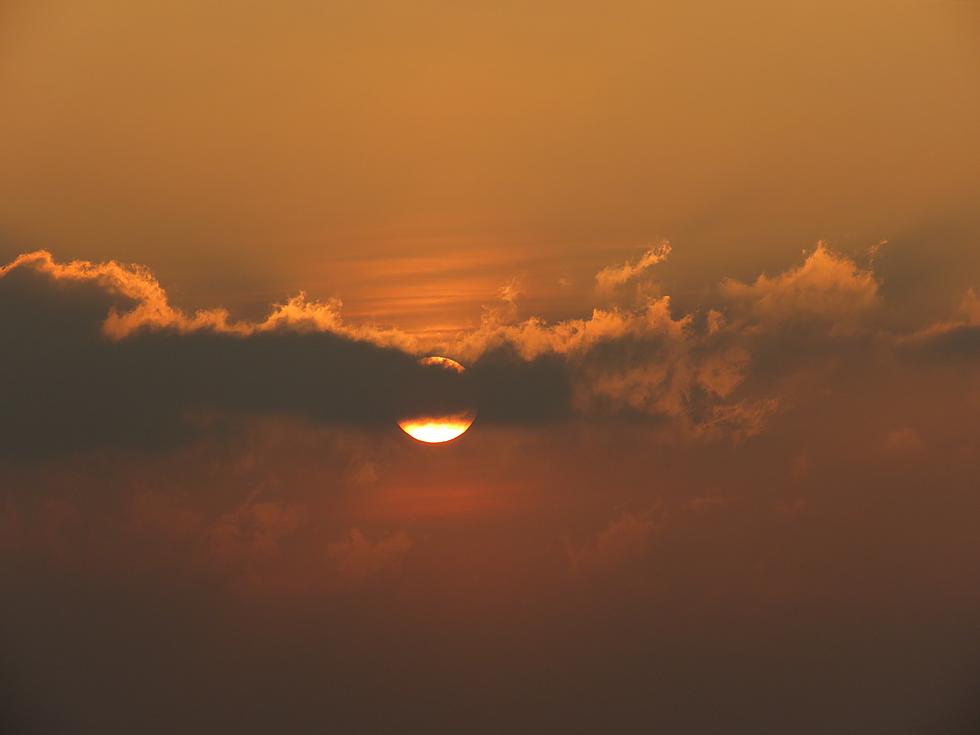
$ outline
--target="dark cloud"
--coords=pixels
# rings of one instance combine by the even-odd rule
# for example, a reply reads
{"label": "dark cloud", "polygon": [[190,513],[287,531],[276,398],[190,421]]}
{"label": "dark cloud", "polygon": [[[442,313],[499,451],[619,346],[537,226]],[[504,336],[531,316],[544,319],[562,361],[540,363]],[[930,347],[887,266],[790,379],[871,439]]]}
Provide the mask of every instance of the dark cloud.
{"label": "dark cloud", "polygon": [[208,329],[182,334],[172,327],[141,331],[121,340],[110,340],[101,331],[109,310],[127,307],[126,300],[109,294],[93,283],[56,282],[45,275],[21,268],[0,280],[0,339],[7,348],[0,369],[3,424],[0,433],[0,452],[16,456],[112,443],[145,447],[174,440],[213,413],[290,414],[326,422],[391,423],[406,409],[404,397],[424,397],[438,405],[441,385],[451,375],[417,366],[415,358],[402,352],[326,332],[267,331],[243,337]]}
{"label": "dark cloud", "polygon": [[[341,318],[339,303],[310,301],[302,294],[274,308],[263,322],[237,322],[221,309],[187,314],[169,304],[166,293],[147,269],[113,263],[58,262],[44,251],[23,256],[4,269],[0,281],[0,339],[7,349],[0,370],[4,422],[0,431],[0,454],[19,458],[107,444],[149,448],[173,444],[237,416],[284,415],[325,423],[390,427],[406,415],[452,413],[476,407],[481,425],[538,423],[574,417],[624,417],[662,424],[680,440],[742,439],[760,432],[773,414],[792,405],[806,377],[838,369],[867,375],[897,344],[960,354],[975,354],[976,297],[968,290],[958,320],[931,324],[904,335],[885,330],[888,310],[874,273],[821,244],[797,267],[750,282],[723,281],[703,310],[687,315],[674,314],[669,296],[643,296],[637,304],[595,310],[590,318],[548,323],[535,319],[518,321],[515,296],[508,296],[506,309],[488,308],[482,327],[436,349],[469,363],[465,374],[417,364],[425,346],[405,333],[348,324]],[[649,278],[668,252],[665,248],[643,268],[629,271],[630,280]]]}
{"label": "dark cloud", "polygon": [[552,354],[541,355],[529,360],[524,359],[511,344],[503,344],[482,354],[468,373],[478,402],[480,421],[526,424],[568,418],[572,412],[572,390],[569,366],[561,356]]}
{"label": "dark cloud", "polygon": [[[450,413],[475,404],[482,408],[483,421],[518,420],[561,411],[562,390],[546,384],[555,374],[537,365],[488,356],[489,369],[477,368],[472,377],[418,364],[416,355],[383,343],[376,333],[348,333],[319,326],[313,329],[284,310],[260,328],[187,317],[145,293],[146,275],[137,292],[98,277],[65,276],[26,264],[10,269],[0,280],[0,340],[5,346],[5,358],[0,364],[2,422],[0,452],[8,456],[28,456],[108,444],[143,447],[170,444],[230,415],[287,415],[327,423],[391,425],[400,417],[421,413]],[[121,333],[114,333],[111,325],[126,325]]]}

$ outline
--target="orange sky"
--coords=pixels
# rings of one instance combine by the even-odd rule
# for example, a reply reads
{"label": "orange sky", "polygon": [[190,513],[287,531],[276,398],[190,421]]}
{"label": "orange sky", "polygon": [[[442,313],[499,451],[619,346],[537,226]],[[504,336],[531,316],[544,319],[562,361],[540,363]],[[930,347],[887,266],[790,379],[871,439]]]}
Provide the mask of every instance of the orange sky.
{"label": "orange sky", "polygon": [[225,306],[252,316],[301,289],[321,299],[339,296],[353,315],[417,330],[478,324],[481,305],[513,277],[524,279],[529,313],[577,317],[591,308],[587,291],[595,271],[667,238],[678,248],[674,291],[699,289],[703,281],[784,269],[821,238],[850,253],[883,239],[931,254],[940,279],[965,289],[964,265],[980,270],[976,249],[963,246],[977,231],[980,106],[976,7],[969,2],[886,0],[689,4],[619,2],[601,10],[588,3],[329,3],[285,2],[234,8],[178,2],[5,2],[0,62],[0,255],[44,247],[62,256],[148,263],[186,308]]}

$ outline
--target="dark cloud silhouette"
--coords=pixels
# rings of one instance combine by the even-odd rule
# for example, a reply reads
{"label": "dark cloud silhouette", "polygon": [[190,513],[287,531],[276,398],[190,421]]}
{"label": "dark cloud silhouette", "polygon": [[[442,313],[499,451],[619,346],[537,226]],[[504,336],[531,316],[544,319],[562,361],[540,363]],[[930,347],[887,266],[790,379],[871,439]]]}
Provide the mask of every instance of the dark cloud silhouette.
{"label": "dark cloud silhouette", "polygon": [[[489,309],[482,328],[436,348],[469,364],[463,374],[417,363],[424,346],[405,333],[348,324],[340,317],[339,304],[311,302],[302,294],[274,308],[263,322],[238,322],[221,309],[187,314],[170,305],[165,291],[146,268],[113,263],[59,262],[43,251],[22,256],[0,272],[0,339],[3,343],[0,454],[16,457],[36,456],[101,445],[153,448],[184,440],[235,416],[284,415],[325,423],[392,427],[400,417],[477,409],[481,424],[525,425],[574,417],[624,417],[666,425],[678,438],[742,440],[760,432],[775,412],[791,406],[806,376],[839,369],[867,375],[895,347],[975,355],[976,296],[969,290],[956,320],[924,325],[917,331],[892,334],[874,273],[821,244],[798,267],[750,282],[723,281],[701,312],[675,316],[668,296],[643,297],[637,305],[595,310],[590,318],[547,323],[534,319],[518,322],[513,298],[506,309]],[[652,278],[653,267],[667,257],[666,249],[648,266],[628,274],[631,279]]]}
{"label": "dark cloud silhouette", "polygon": [[481,421],[524,424],[568,418],[572,412],[572,391],[570,370],[566,361],[556,354],[542,355],[529,360],[523,359],[512,345],[504,344],[484,352],[468,372],[474,394],[478,397],[478,408]]}
{"label": "dark cloud silhouette", "polygon": [[282,329],[241,336],[210,329],[181,334],[173,326],[141,331],[121,340],[109,340],[101,331],[108,312],[132,305],[92,283],[56,282],[43,274],[20,268],[0,280],[0,339],[7,348],[0,369],[0,380],[5,387],[0,402],[4,419],[0,433],[0,452],[17,456],[113,443],[146,447],[173,441],[212,413],[283,413],[328,422],[391,423],[408,408],[406,401],[437,406],[446,399],[451,374],[418,366],[413,355],[327,332],[294,332]]}
{"label": "dark cloud silhouette", "polygon": [[[9,269],[0,281],[0,339],[7,349],[0,367],[2,426],[0,430],[0,454],[26,456],[108,444],[148,447],[171,443],[205,428],[210,421],[236,414],[287,415],[328,423],[391,425],[403,415],[449,413],[476,405],[483,408],[483,420],[521,420],[541,412],[561,412],[562,391],[546,385],[550,378],[536,366],[510,360],[507,370],[477,369],[472,377],[418,364],[417,355],[378,342],[377,335],[337,332],[286,319],[258,328],[204,321],[198,324],[166,305],[154,305],[144,290],[127,292],[99,278],[64,277],[27,264]],[[123,333],[112,333],[111,324],[126,324]],[[149,277],[135,270],[145,286]]]}

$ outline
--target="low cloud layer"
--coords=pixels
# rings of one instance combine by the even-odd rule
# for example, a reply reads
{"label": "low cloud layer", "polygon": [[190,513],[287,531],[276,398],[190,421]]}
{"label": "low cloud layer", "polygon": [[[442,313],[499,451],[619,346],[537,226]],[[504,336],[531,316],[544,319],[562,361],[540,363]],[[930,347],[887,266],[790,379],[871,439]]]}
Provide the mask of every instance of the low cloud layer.
{"label": "low cloud layer", "polygon": [[165,292],[145,269],[115,264],[55,263],[47,252],[20,257],[0,273],[0,335],[7,355],[0,368],[3,385],[2,453],[17,456],[102,444],[153,446],[177,440],[211,423],[239,415],[291,415],[330,423],[387,424],[420,407],[436,410],[460,402],[460,389],[446,372],[418,365],[415,356],[393,345],[402,335],[370,329],[354,329],[341,323],[335,305],[308,302],[302,295],[277,308],[261,323],[232,322],[222,310],[187,315],[170,305]]}
{"label": "low cloud layer", "polygon": [[[967,292],[958,317],[896,333],[887,329],[887,310],[875,272],[821,243],[794,269],[746,282],[728,279],[712,287],[699,311],[677,315],[669,295],[643,295],[671,250],[666,245],[648,252],[637,263],[604,269],[596,278],[602,287],[636,284],[640,300],[595,309],[590,317],[551,322],[519,316],[519,293],[513,285],[502,291],[503,308],[487,307],[481,327],[438,345],[398,330],[344,322],[339,301],[316,302],[302,294],[274,307],[266,318],[255,322],[236,320],[220,309],[187,314],[170,303],[166,291],[146,268],[115,263],[57,262],[47,251],[22,255],[0,271],[0,333],[8,355],[0,368],[4,386],[3,454],[22,457],[102,444],[146,447],[178,441],[234,416],[283,415],[323,422],[388,426],[408,412],[449,412],[465,404],[477,406],[482,423],[526,424],[579,418],[603,420],[618,416],[655,423],[673,441],[723,440],[737,442],[762,432],[773,415],[794,405],[809,373],[870,369],[887,354],[899,360],[940,348],[976,353],[976,296]],[[433,350],[457,357],[471,367],[462,378],[417,365],[417,356]]]}

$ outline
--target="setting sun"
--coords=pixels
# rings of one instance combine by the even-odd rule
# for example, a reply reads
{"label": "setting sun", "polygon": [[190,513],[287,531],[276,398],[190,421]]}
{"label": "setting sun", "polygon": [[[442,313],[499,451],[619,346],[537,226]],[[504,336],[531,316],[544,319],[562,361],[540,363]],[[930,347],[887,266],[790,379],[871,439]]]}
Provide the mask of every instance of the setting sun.
{"label": "setting sun", "polygon": [[[466,410],[458,412],[435,415],[419,415],[407,417],[399,420],[398,425],[406,434],[419,441],[429,443],[441,443],[451,441],[466,432],[475,421],[475,411]],[[427,356],[418,361],[421,366],[436,367],[461,375],[466,371],[463,365],[453,359],[441,356]]]}
{"label": "setting sun", "polygon": [[399,426],[403,431],[416,440],[429,443],[440,443],[449,441],[458,437],[467,431],[473,423],[475,416],[471,414],[462,414],[457,416],[441,417],[429,417],[418,419],[412,419],[400,421]]}

